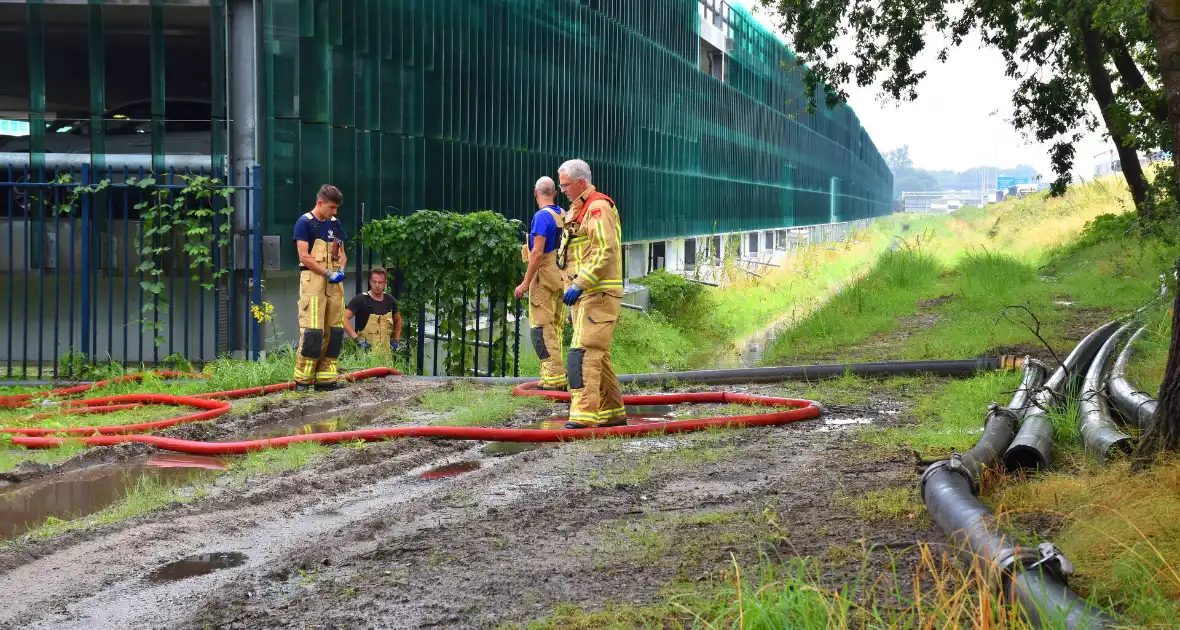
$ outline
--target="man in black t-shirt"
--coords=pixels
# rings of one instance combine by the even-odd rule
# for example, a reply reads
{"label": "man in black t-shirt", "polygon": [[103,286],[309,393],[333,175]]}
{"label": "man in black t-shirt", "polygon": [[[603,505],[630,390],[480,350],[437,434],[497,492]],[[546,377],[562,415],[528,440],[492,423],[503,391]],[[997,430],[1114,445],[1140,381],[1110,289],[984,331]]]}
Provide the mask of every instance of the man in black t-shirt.
{"label": "man in black t-shirt", "polygon": [[[369,291],[354,297],[347,306],[344,316],[344,326],[346,334],[350,337],[356,339],[361,347],[379,354],[390,356],[391,352],[397,350],[401,334],[402,320],[396,300],[392,296],[385,293],[387,282],[387,271],[380,267],[375,267],[369,271]],[[355,329],[352,324],[354,316],[356,320]]]}

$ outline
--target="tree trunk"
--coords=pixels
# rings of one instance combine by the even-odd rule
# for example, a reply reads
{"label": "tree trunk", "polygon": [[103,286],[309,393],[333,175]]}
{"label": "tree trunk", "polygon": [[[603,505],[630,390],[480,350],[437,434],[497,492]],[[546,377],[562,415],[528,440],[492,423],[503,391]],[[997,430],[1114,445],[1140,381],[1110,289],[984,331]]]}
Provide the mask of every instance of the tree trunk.
{"label": "tree trunk", "polygon": [[1149,93],[1151,89],[1142,73],[1131,56],[1125,41],[1120,37],[1106,37],[1103,42],[1112,59],[1124,85],[1128,90],[1136,94],[1136,98],[1140,105],[1156,119],[1161,122],[1166,122],[1168,113],[1167,104],[1162,100],[1154,103],[1149,101]]}
{"label": "tree trunk", "polygon": [[[1180,451],[1180,284],[1172,279],[1168,283],[1175,296],[1172,319],[1172,332],[1168,360],[1163,381],[1160,388],[1158,409],[1147,431],[1142,436],[1135,455],[1140,464],[1150,461],[1161,451]],[[1158,61],[1168,108],[1168,119],[1172,134],[1172,153],[1174,164],[1180,173],[1180,53],[1180,0],[1149,0],[1148,11],[1156,44]],[[1176,270],[1180,273],[1180,260]]]}
{"label": "tree trunk", "polygon": [[1106,66],[1106,52],[1103,45],[1101,34],[1093,28],[1091,15],[1087,14],[1081,25],[1083,55],[1091,87],[1091,92],[1099,106],[1102,117],[1120,158],[1123,173],[1131,192],[1136,209],[1141,216],[1147,211],[1148,186],[1135,148],[1130,146],[1127,131],[1114,117],[1111,109],[1114,104],[1114,97],[1111,78]]}

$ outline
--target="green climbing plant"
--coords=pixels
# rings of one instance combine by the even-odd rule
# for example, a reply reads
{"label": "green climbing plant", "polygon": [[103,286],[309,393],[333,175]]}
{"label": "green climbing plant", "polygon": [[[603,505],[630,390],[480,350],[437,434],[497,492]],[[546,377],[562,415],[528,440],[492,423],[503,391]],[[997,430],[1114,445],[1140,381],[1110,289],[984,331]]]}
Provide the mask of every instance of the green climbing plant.
{"label": "green climbing plant", "polygon": [[[137,243],[140,253],[140,263],[136,270],[144,274],[139,286],[152,297],[143,306],[143,321],[152,327],[156,346],[162,345],[167,339],[163,336],[164,324],[157,315],[168,312],[170,307],[164,293],[165,260],[175,260],[173,250],[178,240],[184,256],[180,263],[194,281],[206,290],[212,290],[216,281],[228,273],[228,266],[215,267],[213,263],[213,248],[228,245],[232,232],[232,216],[234,209],[228,202],[233,190],[217,178],[201,175],[181,175],[182,185],[179,191],[173,187],[158,185],[156,178],[128,179],[127,184],[139,187],[144,193],[144,200],[134,205],[140,214],[142,230]],[[223,218],[215,228],[214,218],[220,214]],[[155,312],[152,321],[148,322],[146,316],[150,312]],[[218,197],[226,203],[217,203]]]}
{"label": "green climbing plant", "polygon": [[[169,311],[165,280],[171,267],[182,269],[204,290],[213,290],[215,282],[230,272],[228,265],[214,266],[214,249],[228,245],[232,234],[232,215],[234,211],[229,199],[233,192],[221,179],[204,175],[183,174],[178,176],[182,183],[177,186],[160,185],[154,177],[128,178],[122,185],[139,188],[144,199],[133,206],[139,213],[142,228],[135,245],[140,255],[140,263],[134,271],[144,274],[139,286],[150,297],[144,301],[140,322],[153,331],[154,342],[158,347],[168,341],[164,336],[165,324],[158,315]],[[59,214],[72,214],[86,195],[95,196],[112,186],[110,180],[102,180],[90,185],[73,185],[57,208]],[[70,174],[61,174],[54,181],[58,184],[73,184]],[[214,219],[221,217],[220,224]]]}
{"label": "green climbing plant", "polygon": [[[447,373],[453,375],[470,374],[474,366],[473,351],[461,349],[465,336],[468,345],[474,340],[471,333],[465,333],[464,297],[466,292],[469,313],[474,309],[476,286],[482,290],[481,299],[494,304],[500,321],[506,321],[502,314],[514,304],[511,289],[523,274],[524,268],[520,253],[522,222],[488,211],[467,214],[422,210],[406,216],[395,216],[368,222],[360,231],[360,239],[365,246],[378,253],[386,267],[402,270],[404,275],[402,302],[406,322],[413,338],[420,334],[416,315],[423,306],[432,311],[436,303],[439,326],[435,334],[443,339],[447,352],[444,364]],[[492,359],[497,366],[503,360],[508,338],[508,325],[503,325],[492,341]]]}

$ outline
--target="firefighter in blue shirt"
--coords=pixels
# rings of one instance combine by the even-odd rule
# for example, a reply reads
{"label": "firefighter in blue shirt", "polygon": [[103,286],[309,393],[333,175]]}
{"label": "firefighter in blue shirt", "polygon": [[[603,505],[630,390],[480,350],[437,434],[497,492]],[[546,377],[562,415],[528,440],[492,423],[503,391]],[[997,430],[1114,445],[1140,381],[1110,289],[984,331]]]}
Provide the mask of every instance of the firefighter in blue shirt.
{"label": "firefighter in blue shirt", "polygon": [[534,196],[539,209],[534,216],[526,245],[522,246],[522,258],[529,264],[524,278],[514,291],[518,299],[529,293],[529,317],[533,347],[541,361],[541,389],[564,390],[568,384],[561,346],[566,313],[562,300],[565,285],[556,261],[564,221],[562,209],[555,203],[556,185],[550,177],[542,177],[535,183]]}
{"label": "firefighter in blue shirt", "polygon": [[298,317],[300,333],[294,376],[297,391],[303,391],[314,385],[317,390],[333,390],[342,386],[338,381],[338,360],[344,339],[343,316],[344,312],[343,291],[344,269],[348,261],[343,245],[346,236],[342,224],[336,217],[343,196],[335,186],[323,185],[317,195],[315,208],[297,220],[294,229],[294,238],[298,254],[300,274]]}

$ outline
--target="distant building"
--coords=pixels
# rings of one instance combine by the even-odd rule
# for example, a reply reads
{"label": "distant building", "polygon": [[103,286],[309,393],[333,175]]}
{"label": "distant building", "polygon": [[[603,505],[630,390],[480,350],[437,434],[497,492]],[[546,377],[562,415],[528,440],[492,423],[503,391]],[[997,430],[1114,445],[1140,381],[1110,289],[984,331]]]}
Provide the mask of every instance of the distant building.
{"label": "distant building", "polygon": [[952,212],[968,205],[979,205],[990,202],[987,191],[975,190],[950,190],[946,191],[936,191],[902,192],[903,211],[908,213],[941,214]]}

